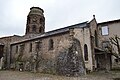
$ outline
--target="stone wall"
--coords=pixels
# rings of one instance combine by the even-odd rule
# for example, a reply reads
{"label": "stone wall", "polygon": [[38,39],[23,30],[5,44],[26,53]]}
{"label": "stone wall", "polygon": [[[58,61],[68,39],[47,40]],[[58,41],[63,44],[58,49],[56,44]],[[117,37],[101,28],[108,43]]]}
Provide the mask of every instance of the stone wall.
{"label": "stone wall", "polygon": [[99,45],[99,39],[100,41],[98,29],[97,22],[94,16],[93,20],[91,20],[89,24],[90,30],[90,41],[91,47],[91,51],[92,59],[91,57],[92,61],[92,68],[94,71],[97,66],[95,56],[96,52],[95,54],[95,48],[100,48],[101,45]]}
{"label": "stone wall", "polygon": [[73,76],[85,75],[86,72],[85,65],[83,58],[82,50],[81,49],[81,45],[79,41],[80,40],[78,40],[74,38],[72,39],[74,40],[70,41],[69,45],[70,44],[69,48],[64,48],[64,50],[60,51],[60,53],[57,58],[57,67],[56,65],[57,70],[56,70],[58,74],[62,75]]}
{"label": "stone wall", "polygon": [[92,56],[91,47],[90,36],[90,32],[88,27],[86,28],[81,28],[77,29],[79,28],[75,29],[74,28],[74,33],[75,33],[74,37],[78,39],[81,43],[82,52],[83,54],[83,59],[84,57],[84,46],[86,43],[88,50],[88,62],[87,60],[86,62],[84,58],[85,63],[85,65],[87,69],[92,71],[93,70],[92,65]]}
{"label": "stone wall", "polygon": [[[82,54],[81,45],[78,39],[77,43],[73,43],[77,41],[72,41],[70,36],[69,33],[64,33],[56,35],[52,36],[49,36],[44,38],[40,38],[33,40],[23,42],[14,44],[11,44],[11,68],[14,69],[20,70],[20,69],[24,70],[37,72],[50,73],[54,74],[56,73],[61,74],[60,72],[62,67],[62,65],[66,65],[65,67],[67,67],[63,69],[69,68],[68,67],[69,65],[70,69],[69,67],[70,70],[66,70],[69,72],[65,72],[61,73],[63,74],[78,75],[85,74],[85,69],[84,62]],[[75,61],[71,62],[68,62],[69,61],[70,61],[68,57],[71,56],[71,58],[74,52],[74,48],[77,49],[79,56],[77,58],[78,60],[76,61],[80,64],[75,65],[71,64]],[[53,41],[53,49],[49,49],[50,43],[49,45],[49,40],[52,39]],[[71,73],[71,65],[73,68],[78,65],[79,66],[79,70],[77,67],[78,70],[74,71]],[[37,42],[40,42],[41,48],[40,46],[38,51],[36,48],[36,46]],[[24,49],[22,49],[23,50],[25,50],[21,53],[21,45],[24,45]],[[69,64],[67,66],[66,64],[64,60],[68,60],[67,63]],[[32,49],[30,52],[30,44],[32,44]],[[61,62],[61,58],[63,58],[62,63]],[[16,51],[17,49],[18,48],[18,51]],[[73,73],[76,72],[78,73]],[[16,47],[17,45],[18,47]],[[58,68],[59,66],[59,70]]]}
{"label": "stone wall", "polygon": [[103,53],[99,54],[95,54],[97,55],[95,56],[97,60],[97,70],[111,70],[111,64],[112,66],[111,61],[111,54],[109,53]]}
{"label": "stone wall", "polygon": [[[21,61],[18,62],[23,62],[24,60],[24,63],[23,64],[27,66],[27,64],[30,65],[35,64],[33,63],[37,61],[34,61],[34,57],[35,58],[37,57],[41,59],[39,60],[38,59],[38,64],[39,63],[44,65],[37,65],[40,67],[38,68],[39,70],[37,71],[42,72],[45,70],[49,72],[50,71],[46,69],[50,69],[47,67],[51,67],[47,65],[50,65],[52,61],[53,63],[55,60],[55,58],[58,54],[60,48],[62,48],[61,46],[62,44],[67,44],[66,42],[68,41],[66,39],[70,38],[69,37],[69,34],[63,34],[61,35],[51,36],[47,37],[34,40],[24,42],[13,45],[11,45],[11,47],[12,51],[11,49],[12,62],[11,67],[14,68],[16,67],[16,62],[15,64],[16,59],[20,56],[20,51],[21,53],[20,49],[20,45],[24,45],[24,49],[23,54],[21,58]],[[54,43],[52,44],[54,45],[52,50],[49,50],[49,40],[52,39],[53,39]],[[40,41],[41,42],[40,46],[41,44],[41,47],[39,51],[36,51],[36,41]],[[32,50],[30,53],[30,44],[32,44]],[[32,67],[28,66],[30,67],[29,69],[32,71],[34,71]],[[16,46],[18,46],[18,50],[16,54]],[[28,68],[23,68],[26,70]],[[42,62],[40,62],[39,61],[41,61],[42,58]],[[62,43],[63,41],[65,42],[64,43]],[[67,41],[65,41],[63,40],[66,40]],[[18,67],[17,69],[19,69]]]}
{"label": "stone wall", "polygon": [[3,57],[4,65],[5,70],[7,68],[8,69],[10,65],[10,43],[21,39],[21,37],[16,35],[12,36],[9,36],[0,38],[0,43],[4,44],[4,50],[3,54],[4,58]]}

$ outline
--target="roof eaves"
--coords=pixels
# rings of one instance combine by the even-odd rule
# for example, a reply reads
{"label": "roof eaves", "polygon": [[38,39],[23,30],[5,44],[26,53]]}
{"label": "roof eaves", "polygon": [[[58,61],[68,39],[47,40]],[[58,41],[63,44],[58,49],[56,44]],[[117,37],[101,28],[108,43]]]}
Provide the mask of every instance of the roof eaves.
{"label": "roof eaves", "polygon": [[120,19],[115,20],[109,21],[98,23],[98,25],[111,23],[118,22],[120,22]]}
{"label": "roof eaves", "polygon": [[67,28],[66,30],[57,32],[51,33],[45,33],[39,36],[38,36],[31,38],[28,39],[24,39],[20,41],[18,41],[11,43],[11,45],[14,44],[16,44],[28,41],[37,39],[45,37],[54,35],[64,33],[69,31]]}
{"label": "roof eaves", "polygon": [[62,28],[50,31],[47,32],[39,36],[34,37],[32,38],[26,39],[19,41],[11,43],[11,44],[15,44],[27,41],[32,40],[39,38],[50,36],[62,33],[67,32],[68,32],[70,28],[82,28],[87,26],[88,22],[88,21],[85,22],[76,24]]}

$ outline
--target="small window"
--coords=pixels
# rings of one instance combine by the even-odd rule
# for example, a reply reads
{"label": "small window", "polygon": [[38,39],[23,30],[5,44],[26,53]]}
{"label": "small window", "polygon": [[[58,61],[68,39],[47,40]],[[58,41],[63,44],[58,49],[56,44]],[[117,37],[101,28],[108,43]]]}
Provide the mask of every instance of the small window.
{"label": "small window", "polygon": [[27,26],[27,32],[29,32],[29,26]]}
{"label": "small window", "polygon": [[40,26],[39,30],[40,34],[42,32],[42,28]]}
{"label": "small window", "polygon": [[49,42],[49,50],[53,50],[53,43],[54,45],[53,39],[50,39]]}
{"label": "small window", "polygon": [[46,20],[44,18],[40,18],[40,22],[41,24]]}
{"label": "small window", "polygon": [[16,46],[16,53],[18,53],[18,46]]}
{"label": "small window", "polygon": [[35,32],[36,32],[36,25],[33,25],[32,27],[32,31]]}
{"label": "small window", "polygon": [[102,29],[102,35],[108,35],[109,34],[108,27],[109,26],[103,26]]}
{"label": "small window", "polygon": [[41,19],[40,17],[40,23],[44,22],[43,21],[42,17]]}
{"label": "small window", "polygon": [[115,59],[115,62],[118,63],[120,61],[117,59]]}
{"label": "small window", "polygon": [[95,46],[98,47],[98,37],[96,29],[95,31],[95,35],[94,33],[95,39]]}
{"label": "small window", "polygon": [[32,43],[30,43],[29,53],[30,52],[32,52]]}
{"label": "small window", "polygon": [[30,17],[28,15],[27,20],[27,24],[31,23],[30,22]]}
{"label": "small window", "polygon": [[84,57],[85,61],[88,61],[88,48],[86,44],[84,46]]}
{"label": "small window", "polygon": [[20,47],[20,53],[23,53],[24,52],[25,44],[21,44]]}
{"label": "small window", "polygon": [[36,44],[36,51],[37,51],[41,50],[42,44],[41,40],[40,42],[39,40]]}

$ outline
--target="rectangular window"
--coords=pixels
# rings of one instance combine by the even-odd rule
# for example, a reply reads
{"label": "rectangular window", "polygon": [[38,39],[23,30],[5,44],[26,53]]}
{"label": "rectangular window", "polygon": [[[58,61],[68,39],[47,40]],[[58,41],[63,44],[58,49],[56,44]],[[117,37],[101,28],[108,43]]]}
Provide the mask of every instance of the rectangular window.
{"label": "rectangular window", "polygon": [[39,42],[36,42],[36,51],[40,51],[42,46],[42,42],[41,41],[37,41]]}
{"label": "rectangular window", "polygon": [[22,54],[24,52],[25,44],[21,44],[20,47],[20,53]]}
{"label": "rectangular window", "polygon": [[103,26],[102,29],[102,35],[108,35],[109,33],[108,26]]}
{"label": "rectangular window", "polygon": [[49,42],[49,50],[53,50],[54,48],[54,43],[53,39],[50,39]]}
{"label": "rectangular window", "polygon": [[29,53],[30,52],[32,52],[32,43],[30,43]]}
{"label": "rectangular window", "polygon": [[16,53],[18,53],[18,46],[16,46]]}

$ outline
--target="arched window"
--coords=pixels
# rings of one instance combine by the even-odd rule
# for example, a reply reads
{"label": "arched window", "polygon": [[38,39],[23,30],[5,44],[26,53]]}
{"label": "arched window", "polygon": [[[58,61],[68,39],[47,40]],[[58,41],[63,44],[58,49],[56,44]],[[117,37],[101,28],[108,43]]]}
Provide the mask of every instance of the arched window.
{"label": "arched window", "polygon": [[95,31],[95,35],[94,33],[95,37],[95,46],[98,47],[98,36],[96,30]]}
{"label": "arched window", "polygon": [[49,50],[53,50],[53,46],[54,48],[53,43],[54,45],[53,39],[50,39],[49,42]]}
{"label": "arched window", "polygon": [[85,61],[88,61],[88,48],[86,44],[84,46],[84,57]]}

